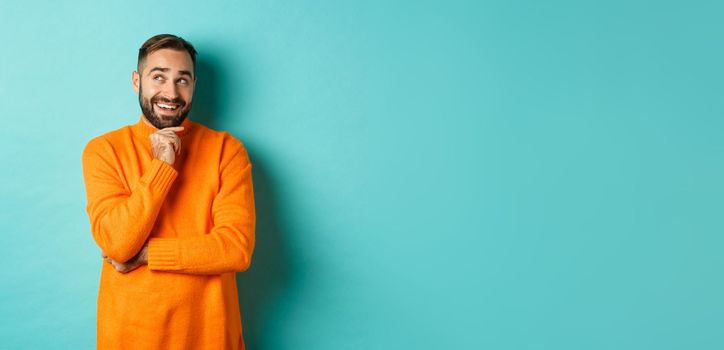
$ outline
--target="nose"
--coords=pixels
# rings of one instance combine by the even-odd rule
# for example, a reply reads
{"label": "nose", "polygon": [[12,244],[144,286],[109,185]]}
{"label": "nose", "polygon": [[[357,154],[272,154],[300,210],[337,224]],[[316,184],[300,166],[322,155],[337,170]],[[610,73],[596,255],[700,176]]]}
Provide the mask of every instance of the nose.
{"label": "nose", "polygon": [[175,83],[174,84],[171,80],[163,85],[162,94],[165,97],[170,99],[174,99],[178,97],[179,96],[178,92],[178,88]]}

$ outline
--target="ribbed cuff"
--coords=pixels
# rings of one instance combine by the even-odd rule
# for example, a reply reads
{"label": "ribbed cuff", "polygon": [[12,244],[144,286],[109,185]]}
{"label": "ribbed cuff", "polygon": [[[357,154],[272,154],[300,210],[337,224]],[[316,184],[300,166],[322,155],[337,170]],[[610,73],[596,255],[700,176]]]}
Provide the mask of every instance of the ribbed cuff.
{"label": "ribbed cuff", "polygon": [[178,238],[153,238],[149,240],[148,247],[148,268],[152,270],[177,270],[179,263],[178,254],[179,256],[178,242]]}
{"label": "ribbed cuff", "polygon": [[157,159],[153,159],[149,168],[144,175],[147,179],[149,186],[160,193],[166,193],[171,186],[178,175],[177,170],[163,160]]}

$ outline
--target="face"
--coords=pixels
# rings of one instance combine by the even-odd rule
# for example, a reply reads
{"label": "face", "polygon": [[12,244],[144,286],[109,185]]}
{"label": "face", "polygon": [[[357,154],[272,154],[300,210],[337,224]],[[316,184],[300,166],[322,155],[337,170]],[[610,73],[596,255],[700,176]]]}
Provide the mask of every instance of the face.
{"label": "face", "polygon": [[169,49],[160,49],[147,55],[144,63],[139,68],[142,72],[134,71],[132,78],[134,89],[138,94],[140,104],[143,114],[148,121],[158,129],[169,127],[178,126],[183,122],[191,108],[196,79],[193,72],[193,62],[188,52]]}

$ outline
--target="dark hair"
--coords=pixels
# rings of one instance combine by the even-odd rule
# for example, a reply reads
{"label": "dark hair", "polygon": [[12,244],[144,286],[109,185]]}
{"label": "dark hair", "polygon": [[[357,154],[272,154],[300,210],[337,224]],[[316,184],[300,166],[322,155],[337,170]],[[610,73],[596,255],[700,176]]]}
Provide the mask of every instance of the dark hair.
{"label": "dark hair", "polygon": [[139,50],[137,68],[140,73],[140,68],[146,57],[153,52],[162,49],[172,49],[182,51],[187,51],[191,58],[193,65],[194,77],[196,74],[196,51],[192,44],[180,37],[170,34],[160,34],[152,37],[145,41]]}

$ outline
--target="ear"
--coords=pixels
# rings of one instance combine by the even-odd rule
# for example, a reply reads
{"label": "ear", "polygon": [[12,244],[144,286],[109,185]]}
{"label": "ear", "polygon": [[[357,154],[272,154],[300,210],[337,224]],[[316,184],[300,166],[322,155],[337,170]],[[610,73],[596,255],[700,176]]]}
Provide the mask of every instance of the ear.
{"label": "ear", "polygon": [[134,91],[137,93],[139,92],[140,76],[138,72],[134,70],[132,73],[132,83]]}

